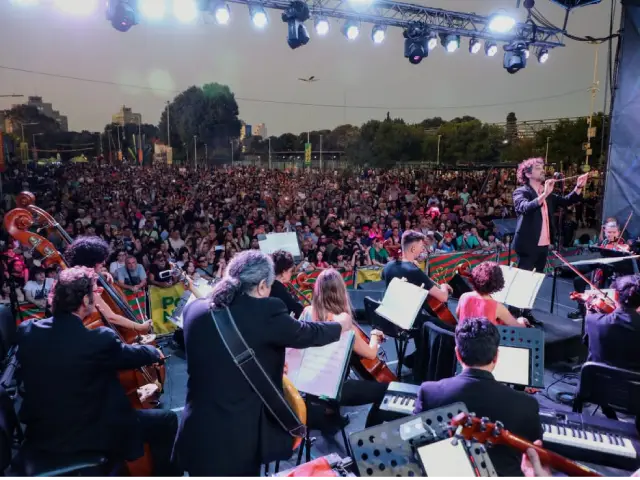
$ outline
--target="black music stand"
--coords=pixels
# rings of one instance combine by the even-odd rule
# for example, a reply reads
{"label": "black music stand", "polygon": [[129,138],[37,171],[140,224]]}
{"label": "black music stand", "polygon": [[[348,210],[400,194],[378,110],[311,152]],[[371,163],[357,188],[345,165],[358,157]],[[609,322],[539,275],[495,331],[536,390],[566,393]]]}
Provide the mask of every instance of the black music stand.
{"label": "black music stand", "polygon": [[516,230],[517,223],[517,219],[509,218],[511,219],[497,219],[492,221],[493,225],[497,227],[498,231],[503,237],[509,234],[510,238],[508,249],[508,264],[511,264],[513,238]]}

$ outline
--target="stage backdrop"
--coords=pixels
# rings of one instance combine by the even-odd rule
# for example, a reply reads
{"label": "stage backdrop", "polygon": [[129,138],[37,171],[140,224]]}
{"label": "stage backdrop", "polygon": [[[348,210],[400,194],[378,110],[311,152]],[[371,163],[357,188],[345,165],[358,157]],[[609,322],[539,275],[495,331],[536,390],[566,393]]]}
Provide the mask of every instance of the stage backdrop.
{"label": "stage backdrop", "polygon": [[640,176],[640,98],[640,7],[639,0],[624,0],[623,5],[623,33],[617,81],[617,88],[614,99],[611,129],[611,145],[609,153],[609,162],[605,188],[604,217],[616,217],[621,224],[625,222],[630,212],[634,212],[628,227],[629,238],[635,238],[640,235],[640,190],[638,183]]}

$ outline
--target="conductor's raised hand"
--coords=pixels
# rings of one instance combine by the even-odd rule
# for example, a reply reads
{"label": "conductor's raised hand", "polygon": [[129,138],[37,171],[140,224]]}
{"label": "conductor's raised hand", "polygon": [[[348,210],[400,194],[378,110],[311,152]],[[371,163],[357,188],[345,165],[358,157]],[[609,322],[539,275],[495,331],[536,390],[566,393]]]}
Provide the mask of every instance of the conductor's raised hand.
{"label": "conductor's raised hand", "polygon": [[588,180],[589,176],[589,172],[588,172],[584,174],[580,176],[579,176],[576,182],[576,187],[579,188],[584,188]]}
{"label": "conductor's raised hand", "polygon": [[545,198],[549,196],[553,191],[554,190],[555,180],[553,179],[549,179],[545,181],[543,194]]}

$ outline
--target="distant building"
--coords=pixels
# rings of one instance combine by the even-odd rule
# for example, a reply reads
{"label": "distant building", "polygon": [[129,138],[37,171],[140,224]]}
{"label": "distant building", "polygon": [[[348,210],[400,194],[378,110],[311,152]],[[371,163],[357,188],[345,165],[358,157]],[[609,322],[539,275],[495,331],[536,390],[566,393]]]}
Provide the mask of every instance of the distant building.
{"label": "distant building", "polygon": [[266,125],[264,123],[260,123],[255,125],[252,132],[254,136],[259,136],[266,140],[267,136],[268,138]]}
{"label": "distant building", "polygon": [[[52,104],[43,102],[42,97],[38,96],[28,96],[28,101],[24,104],[26,105],[34,107],[39,111],[39,113],[56,121],[59,126],[61,131],[68,131],[68,119],[66,115],[61,115],[59,111],[53,109]],[[19,105],[13,105],[14,108]]]}
{"label": "distant building", "polygon": [[140,113],[136,113],[132,112],[132,109],[127,107],[123,105],[118,113],[114,114],[112,117],[112,123],[117,124],[123,126],[127,124],[135,124],[142,123],[142,117]]}
{"label": "distant building", "polygon": [[242,142],[247,138],[251,137],[252,135],[252,126],[247,124],[243,122],[241,126],[240,133],[240,142]]}

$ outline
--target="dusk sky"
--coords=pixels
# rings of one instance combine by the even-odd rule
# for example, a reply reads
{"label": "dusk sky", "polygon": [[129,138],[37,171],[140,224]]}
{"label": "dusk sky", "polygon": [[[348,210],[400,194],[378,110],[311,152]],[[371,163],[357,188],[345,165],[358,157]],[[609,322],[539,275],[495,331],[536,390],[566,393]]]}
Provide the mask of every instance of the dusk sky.
{"label": "dusk sky", "polygon": [[[316,37],[312,22],[307,22],[312,41],[295,51],[286,45],[286,26],[280,19],[280,11],[268,11],[270,23],[262,32],[252,26],[246,6],[231,4],[231,23],[219,27],[210,15],[201,16],[196,23],[184,25],[170,18],[157,25],[135,25],[127,34],[115,31],[100,10],[90,17],[74,17],[56,10],[49,0],[41,0],[41,6],[17,6],[9,0],[0,0],[0,94],[40,95],[69,118],[69,129],[101,131],[122,104],[142,113],[144,122],[157,124],[165,102],[190,85],[217,82],[229,85],[239,102],[240,118],[250,124],[266,123],[269,135],[335,127],[343,123],[360,124],[372,118],[383,119],[387,111],[412,123],[434,115],[447,119],[468,114],[489,122],[503,122],[509,111],[514,111],[520,120],[581,116],[589,113],[595,46],[566,39],[566,47],[552,50],[548,63],[540,65],[532,54],[526,69],[512,76],[502,68],[502,50],[493,58],[468,53],[468,39],[462,39],[459,51],[449,55],[440,46],[418,65],[411,65],[403,56],[402,30],[390,29],[383,45],[374,45],[370,38],[371,25],[363,25],[358,39],[351,43],[340,33],[340,24],[333,22],[327,37]],[[569,33],[602,37],[608,35],[610,1],[575,10],[569,19]],[[463,12],[490,13],[500,8],[515,8],[515,1],[471,0],[421,0],[420,4]],[[561,25],[565,10],[547,0],[538,0],[537,7],[549,20]],[[601,90],[596,101],[596,110],[602,110],[607,47],[600,45],[599,74]],[[14,71],[6,67],[102,81],[113,84],[94,83]],[[297,80],[314,74],[320,81],[309,85]],[[0,108],[7,108],[21,100],[0,99]],[[302,106],[277,102],[298,102],[332,106]],[[146,88],[125,87],[121,84],[141,86]],[[519,20],[526,14],[521,7]]]}

